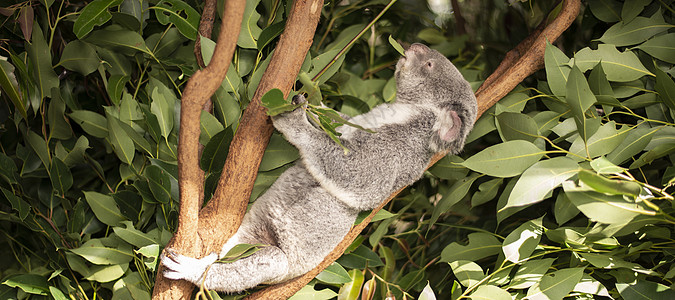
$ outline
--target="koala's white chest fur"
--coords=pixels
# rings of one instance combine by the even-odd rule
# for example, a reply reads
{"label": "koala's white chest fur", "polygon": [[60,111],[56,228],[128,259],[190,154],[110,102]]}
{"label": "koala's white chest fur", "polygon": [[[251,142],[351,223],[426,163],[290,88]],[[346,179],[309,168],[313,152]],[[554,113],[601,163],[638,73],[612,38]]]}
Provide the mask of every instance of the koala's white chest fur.
{"label": "koala's white chest fur", "polygon": [[[408,122],[420,111],[409,104],[393,103],[394,104],[384,104],[376,107],[368,113],[356,116],[350,119],[349,122],[363,127],[364,128],[376,131],[380,127],[393,124],[402,124]],[[342,134],[341,138],[345,139],[349,139],[352,134],[360,129],[350,126],[345,126],[338,127],[337,131]]]}

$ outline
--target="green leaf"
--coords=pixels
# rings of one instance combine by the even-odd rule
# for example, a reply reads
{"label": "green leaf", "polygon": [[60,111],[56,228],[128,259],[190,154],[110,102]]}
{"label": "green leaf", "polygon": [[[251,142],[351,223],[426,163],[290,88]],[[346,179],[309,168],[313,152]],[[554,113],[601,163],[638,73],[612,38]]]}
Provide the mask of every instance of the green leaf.
{"label": "green leaf", "polygon": [[651,76],[655,76],[646,69],[634,52],[627,50],[624,52],[619,52],[614,45],[600,44],[597,50],[593,50],[588,47],[582,49],[575,54],[573,62],[582,72],[592,69],[600,63],[609,81],[616,82],[630,82],[638,79],[646,75]]}
{"label": "green leaf", "polygon": [[210,139],[209,143],[205,146],[201,156],[200,165],[203,170],[214,173],[215,172],[219,172],[223,168],[229,149],[230,142],[232,141],[233,135],[231,129],[225,129]]}
{"label": "green leaf", "polygon": [[582,188],[576,187],[573,182],[567,181],[562,185],[568,198],[576,207],[590,219],[597,222],[611,224],[622,224],[642,214],[647,215],[655,215],[653,211],[646,210],[636,203],[628,201],[622,196],[618,195],[607,195],[599,193]]}
{"label": "green leaf", "polygon": [[568,157],[577,161],[581,161],[584,157],[595,158],[609,153],[615,149],[628,135],[630,131],[625,125],[617,131],[616,124],[613,120],[609,122],[604,124],[585,142],[580,138],[576,139],[570,147]]}
{"label": "green leaf", "polygon": [[661,35],[648,40],[645,42],[635,47],[646,52],[650,55],[656,58],[667,62],[675,65],[675,33],[669,33],[667,34]]}
{"label": "green leaf", "polygon": [[13,288],[20,288],[23,292],[31,294],[44,295],[46,296],[48,290],[47,279],[43,276],[35,274],[22,274],[18,275],[14,275],[8,278],[1,283]]}
{"label": "green leaf", "polygon": [[135,154],[135,149],[133,140],[129,136],[121,127],[121,122],[115,117],[111,115],[107,115],[107,122],[109,135],[109,139],[112,145],[113,145],[113,149],[118,158],[124,163],[130,165],[133,161]]}
{"label": "green leaf", "polygon": [[328,288],[323,289],[318,291],[314,289],[314,284],[310,283],[310,284],[304,286],[292,296],[287,300],[323,300],[334,299],[338,294]]}
{"label": "green leaf", "polygon": [[257,41],[257,47],[258,51],[260,51],[283,32],[286,24],[285,20],[272,24],[268,26],[262,30]]}
{"label": "green leaf", "polygon": [[188,4],[179,0],[162,0],[155,6],[150,8],[155,10],[156,17],[160,24],[165,25],[171,23],[186,37],[191,40],[195,40],[197,37],[200,15],[197,11]]}
{"label": "green leaf", "polygon": [[581,279],[584,273],[584,268],[566,268],[568,269],[563,269],[544,275],[538,285],[534,285],[528,289],[527,296],[528,299],[542,299],[561,300],[571,292],[576,285]]}
{"label": "green leaf", "polygon": [[618,46],[625,46],[637,44],[642,42],[657,34],[667,30],[675,26],[665,22],[660,12],[656,12],[652,17],[648,18],[639,16],[627,23],[621,22],[617,23],[608,29],[599,40],[607,44],[612,44]]}
{"label": "green leaf", "polygon": [[12,192],[4,188],[0,187],[0,189],[5,197],[10,203],[13,209],[18,212],[19,219],[24,220],[30,212],[31,207],[29,203],[13,194]]}
{"label": "green leaf", "polygon": [[430,285],[430,284],[427,280],[427,284],[424,288],[420,294],[420,295],[418,298],[418,300],[435,300],[437,299],[431,286]]}
{"label": "green leaf", "polygon": [[528,259],[538,245],[542,235],[544,228],[542,225],[542,221],[543,217],[537,219],[531,220],[521,225],[509,234],[505,239],[503,243],[502,250],[505,256],[505,259],[514,263],[518,263],[526,259]]}
{"label": "green leaf", "polygon": [[658,127],[650,128],[645,121],[632,128],[624,140],[611,152],[606,156],[609,161],[618,165],[629,159],[631,157],[643,151],[650,141],[654,133],[661,129],[663,127]]}
{"label": "green leaf", "polygon": [[[112,75],[108,80],[107,93],[113,103],[119,104],[122,98],[124,87],[130,80],[130,76],[116,75]],[[129,97],[131,101],[135,101]]]}
{"label": "green leaf", "polygon": [[241,27],[237,43],[239,47],[250,49],[257,49],[257,41],[262,31],[262,30],[257,24],[261,16],[256,10],[256,8],[260,2],[260,0],[249,0],[251,1],[246,1],[246,5],[243,16]]}
{"label": "green leaf", "polygon": [[11,100],[15,107],[19,112],[24,119],[27,119],[27,112],[26,103],[20,95],[18,82],[14,73],[15,68],[12,64],[8,62],[6,57],[0,56],[0,87],[3,91]]}
{"label": "green leaf", "polygon": [[258,244],[237,244],[227,252],[227,254],[217,260],[216,262],[221,263],[231,263],[238,260],[248,257],[270,245]]}
{"label": "green leaf", "polygon": [[483,258],[498,254],[501,250],[502,244],[496,237],[490,234],[481,232],[475,232],[468,235],[468,244],[464,245],[454,242],[444,248],[441,254],[440,262],[450,262],[462,260],[476,261]]}
{"label": "green leaf", "polygon": [[529,260],[525,262],[519,267],[510,283],[508,287],[510,289],[521,289],[528,288],[541,281],[541,279],[551,266],[555,260],[555,258],[544,258],[546,259]]}
{"label": "green leaf", "polygon": [[343,285],[340,289],[337,295],[338,299],[347,300],[357,300],[361,291],[362,286],[364,281],[364,275],[362,270],[354,269],[348,272],[349,276],[350,274],[351,281]]}
{"label": "green leaf", "polygon": [[86,110],[75,110],[67,116],[72,119],[78,124],[80,125],[85,132],[95,137],[100,138],[104,138],[108,137],[108,128],[107,121],[105,117],[95,112]]}
{"label": "green leaf", "polygon": [[616,287],[619,293],[624,299],[639,300],[667,300],[675,298],[675,291],[664,285],[655,282],[644,280],[639,280],[632,283],[617,283]]}
{"label": "green leaf", "polygon": [[331,284],[341,284],[349,282],[351,279],[347,271],[339,264],[334,262],[320,273],[320,274],[316,276],[316,279],[324,283]]}
{"label": "green leaf", "polygon": [[[117,27],[110,26],[104,29],[92,32],[85,40],[86,41],[105,48],[112,48],[109,50],[118,50],[128,54],[133,54],[138,51],[148,54],[152,54],[147,47],[143,38],[139,33]],[[124,75],[130,75],[125,73]]]}
{"label": "green leaf", "polygon": [[73,178],[69,168],[58,158],[54,157],[52,160],[50,169],[49,174],[52,185],[52,187],[60,193],[60,195],[64,195],[72,186],[73,182]]}
{"label": "green leaf", "polygon": [[455,276],[463,286],[468,287],[473,286],[481,281],[485,276],[484,272],[480,266],[474,262],[465,260],[458,260],[449,263]]}
{"label": "green leaf", "polygon": [[580,168],[576,162],[566,157],[556,157],[551,159],[540,161],[533,165],[524,172],[517,182],[510,194],[506,206],[498,210],[502,211],[510,207],[530,205],[541,201],[554,189],[559,186],[563,182],[576,174]]}
{"label": "green leaf", "polygon": [[51,157],[49,148],[46,141],[40,136],[34,132],[29,130],[25,137],[28,143],[33,150],[38,156],[42,162],[46,170],[51,164]]}
{"label": "green leaf", "polygon": [[153,155],[155,150],[150,144],[147,139],[137,132],[129,125],[123,122],[112,116],[109,116],[122,130],[133,142],[137,149],[144,151],[149,155]]}
{"label": "green leaf", "polygon": [[468,192],[471,186],[475,180],[481,176],[480,174],[475,173],[454,183],[437,204],[433,211],[432,216],[429,221],[432,226],[438,219],[442,213],[449,211],[451,207],[463,199]]}
{"label": "green leaf", "polygon": [[[75,71],[85,76],[91,73],[97,69],[100,63],[100,59],[95,50],[90,44],[77,40],[69,42],[64,48],[59,64],[67,69]],[[87,7],[99,1],[116,1],[114,0],[99,0],[90,3]]]}
{"label": "green leaf", "polygon": [[560,49],[550,44],[547,39],[546,45],[544,62],[545,60],[545,69],[549,87],[554,95],[561,97],[566,96],[566,88],[565,88],[571,68],[567,65],[570,60]]}
{"label": "green leaf", "polygon": [[405,57],[405,51],[401,45],[390,35],[389,36],[388,40],[391,45],[401,56]]}
{"label": "green leaf", "polygon": [[497,128],[503,141],[516,140],[525,140],[534,143],[540,135],[538,131],[538,127],[534,119],[527,115],[519,113],[504,112],[497,115],[496,120]]}
{"label": "green leaf", "polygon": [[91,191],[83,191],[87,202],[97,218],[99,220],[103,223],[109,226],[118,226],[121,222],[127,219],[123,216],[113,198],[110,196]]}
{"label": "green leaf", "polygon": [[458,180],[464,178],[468,174],[469,170],[465,167],[460,164],[464,161],[459,156],[453,155],[447,155],[440,160],[430,168],[428,171],[435,176],[444,179],[454,180]]}
{"label": "green leaf", "polygon": [[675,110],[675,83],[671,77],[660,69],[657,65],[655,68],[656,78],[656,82],[654,88],[658,94],[660,99],[672,110]]}
{"label": "green leaf", "polygon": [[621,14],[622,22],[627,23],[631,21],[636,17],[643,11],[645,6],[652,2],[652,0],[634,0],[630,1],[626,1],[622,9]]}
{"label": "green leaf", "polygon": [[292,111],[300,105],[293,105],[284,98],[283,91],[282,93],[280,89],[275,88],[270,90],[263,95],[261,99],[261,105],[267,109],[267,114],[270,116],[275,116],[279,114],[287,112]]}
{"label": "green leaf", "polygon": [[92,281],[95,281],[103,283],[109,282],[117,279],[123,276],[129,268],[129,263],[124,264],[110,265],[106,265],[94,266],[89,269],[89,275],[85,276],[85,279]]}
{"label": "green leaf", "polygon": [[[51,97],[52,88],[59,87],[59,80],[52,66],[52,55],[49,47],[44,37],[40,27],[37,23],[33,26],[32,43],[27,43],[26,50],[30,59],[28,65],[32,65],[31,76],[37,84],[39,100],[41,101],[46,97]],[[34,111],[38,108],[34,106]]]}
{"label": "green leaf", "polygon": [[359,245],[355,250],[347,254],[345,254],[337,260],[339,264],[347,268],[358,269],[364,269],[366,266],[371,267],[377,267],[385,265],[377,254],[367,247],[363,245]]}
{"label": "green leaf", "polygon": [[510,294],[506,291],[496,286],[492,285],[480,285],[469,297],[473,300],[508,300],[513,299]]}
{"label": "green leaf", "polygon": [[65,118],[65,111],[66,107],[64,102],[61,97],[60,91],[56,88],[52,92],[52,98],[49,104],[47,115],[49,126],[49,137],[50,141],[52,138],[56,139],[67,140],[71,138],[72,134],[72,129],[70,125]]}
{"label": "green leaf", "polygon": [[91,32],[94,26],[104,24],[113,17],[108,11],[109,8],[121,4],[123,0],[96,0],[89,3],[80,13],[73,26],[73,31],[79,40],[81,39],[90,32]]}
{"label": "green leaf", "polygon": [[474,207],[485,203],[495,198],[496,197],[503,182],[503,179],[497,178],[483,183],[479,185],[478,190],[474,193],[472,197],[471,202],[472,207]]}
{"label": "green leaf", "polygon": [[612,180],[583,169],[578,175],[580,180],[596,191],[602,193],[616,195],[625,195],[638,196],[641,190],[641,186],[635,182],[620,180]]}
{"label": "green leaf", "polygon": [[593,169],[594,170],[599,174],[604,174],[621,173],[627,169],[625,169],[617,166],[611,162],[606,158],[604,156],[593,160],[590,164]]}
{"label": "green leaf", "polygon": [[241,112],[239,104],[235,98],[231,94],[226,92],[221,86],[214,95],[213,102],[215,109],[215,113],[225,126],[228,127],[234,124],[239,119]]}
{"label": "green leaf", "polygon": [[518,175],[535,163],[546,153],[533,144],[523,140],[514,140],[491,146],[472,156],[460,164],[472,170],[496,177],[512,177]]}
{"label": "green leaf", "polygon": [[574,116],[579,135],[586,141],[590,136],[589,128],[587,127],[586,112],[597,100],[591,91],[586,79],[581,71],[575,65],[572,69],[569,75],[569,79],[566,86],[566,94],[567,92],[566,100]]}
{"label": "green leaf", "polygon": [[146,168],[144,173],[148,181],[150,189],[155,199],[161,203],[168,203],[171,198],[171,179],[168,173],[159,167],[154,165],[151,165]]}
{"label": "green leaf", "polygon": [[560,226],[570,220],[579,214],[580,212],[568,198],[565,193],[559,193],[556,199],[554,206],[554,213],[556,221]]}
{"label": "green leaf", "polygon": [[202,145],[206,145],[211,138],[218,133],[224,129],[221,123],[213,115],[203,109],[200,116],[200,138],[199,140]]}
{"label": "green leaf", "polygon": [[[174,120],[174,108],[172,103],[167,99],[167,95],[161,93],[158,88],[154,88],[152,92],[151,112],[156,116],[160,126],[161,135],[166,139],[168,138],[170,133],[174,126],[173,124]],[[173,95],[169,95],[170,98]]]}
{"label": "green leaf", "polygon": [[607,254],[585,253],[579,253],[579,255],[589,263],[597,268],[610,269],[616,269],[623,268],[631,270],[640,273],[652,276],[658,276],[658,273],[651,270],[647,269],[636,263],[628,262],[618,257]]}
{"label": "green leaf", "polygon": [[621,14],[623,2],[619,2],[614,0],[589,0],[588,2],[591,11],[595,17],[602,21],[607,23],[611,23],[616,22],[621,20]]}
{"label": "green leaf", "polygon": [[128,263],[134,259],[134,255],[121,249],[105,247],[99,239],[93,239],[88,241],[81,246],[70,250],[72,252],[84,258],[90,262],[99,265],[111,265]]}
{"label": "green leaf", "polygon": [[134,246],[140,248],[150,245],[159,243],[147,234],[134,228],[132,221],[123,221],[122,224],[127,228],[117,227],[113,227],[115,234],[125,241]]}

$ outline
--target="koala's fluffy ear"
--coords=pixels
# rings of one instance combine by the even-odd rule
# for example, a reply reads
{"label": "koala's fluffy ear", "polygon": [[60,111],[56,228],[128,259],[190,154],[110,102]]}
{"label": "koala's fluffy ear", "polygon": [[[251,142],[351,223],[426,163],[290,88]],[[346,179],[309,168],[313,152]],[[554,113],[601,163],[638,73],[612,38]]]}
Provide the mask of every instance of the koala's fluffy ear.
{"label": "koala's fluffy ear", "polygon": [[443,113],[440,121],[440,127],[438,131],[439,137],[442,140],[446,142],[451,142],[459,138],[460,130],[462,122],[457,113],[457,112],[449,110]]}

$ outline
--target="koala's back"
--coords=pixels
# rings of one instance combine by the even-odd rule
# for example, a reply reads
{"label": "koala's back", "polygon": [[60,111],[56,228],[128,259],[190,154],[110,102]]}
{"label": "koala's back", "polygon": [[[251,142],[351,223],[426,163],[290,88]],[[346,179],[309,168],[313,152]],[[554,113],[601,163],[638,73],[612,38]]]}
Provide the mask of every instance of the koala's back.
{"label": "koala's back", "polygon": [[358,211],[345,205],[325,190],[307,171],[302,163],[298,163],[283,173],[264,195],[259,198],[251,207],[244,220],[240,229],[250,241],[241,240],[242,243],[267,243],[278,247],[288,256],[289,268],[287,275],[272,283],[284,281],[306,273],[319,263],[342,239],[352,226]]}

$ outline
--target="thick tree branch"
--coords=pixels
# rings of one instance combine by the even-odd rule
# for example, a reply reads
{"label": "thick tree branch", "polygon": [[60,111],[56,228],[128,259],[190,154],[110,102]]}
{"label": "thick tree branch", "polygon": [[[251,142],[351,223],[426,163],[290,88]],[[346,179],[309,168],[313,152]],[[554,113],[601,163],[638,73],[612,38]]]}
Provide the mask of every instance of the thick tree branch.
{"label": "thick tree branch", "polygon": [[[197,239],[198,223],[198,214],[203,198],[203,189],[204,175],[199,166],[199,154],[200,116],[202,107],[221,84],[230,65],[241,26],[246,0],[228,0],[225,5],[223,22],[218,42],[211,61],[205,69],[198,71],[190,78],[184,91],[181,106],[181,125],[179,135],[178,155],[180,203],[179,223],[176,233],[167,246],[189,256],[196,256],[200,254],[201,241]],[[184,281],[174,281],[166,279],[162,276],[163,266],[160,265],[153,292],[153,299],[172,299],[187,298],[194,287],[191,283]]]}
{"label": "thick tree branch", "polygon": [[[565,0],[561,12],[552,23],[541,30],[537,30],[520,45],[515,57],[507,55],[506,60],[513,60],[512,64],[507,62],[501,74],[496,72],[490,76],[476,94],[478,105],[478,117],[482,114],[510,91],[526,77],[532,74],[543,66],[544,51],[547,39],[552,42],[557,39],[563,31],[568,28],[578,15],[580,4],[580,0]],[[245,299],[285,299],[291,296],[315,277],[324,269],[342,255],[346,249],[356,238],[372,219],[374,215],[401,191],[402,189],[394,193],[368,216],[363,222],[354,226],[340,244],[324,259],[322,263],[311,271],[304,275],[283,283],[271,286],[250,295]],[[442,153],[435,155],[432,159],[430,166],[446,155]]]}

